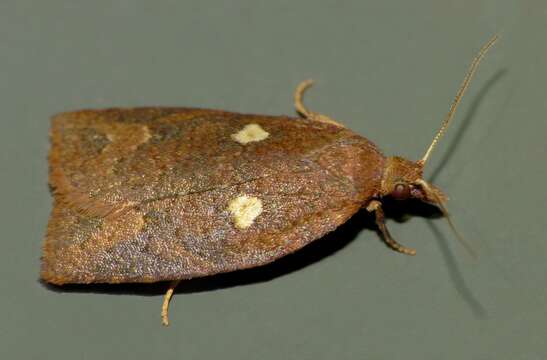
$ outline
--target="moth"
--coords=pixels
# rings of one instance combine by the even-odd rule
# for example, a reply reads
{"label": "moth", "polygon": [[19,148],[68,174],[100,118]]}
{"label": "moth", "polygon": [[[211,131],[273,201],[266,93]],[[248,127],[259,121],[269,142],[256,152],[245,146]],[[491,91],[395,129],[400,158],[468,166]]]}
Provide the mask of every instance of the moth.
{"label": "moth", "polygon": [[423,179],[424,166],[452,119],[456,109],[480,61],[497,38],[484,45],[472,63],[440,129],[422,158],[416,162],[397,156],[386,156],[369,140],[353,132],[331,118],[309,110],[303,105],[302,98],[311,81],[302,82],[295,91],[295,106],[300,117],[257,115],[202,109],[161,107],[84,110],[59,114],[52,118],[49,180],[54,200],[43,249],[41,279],[53,284],[124,283],[143,283],[171,281],[163,301],[161,314],[163,324],[168,326],[168,306],[175,287],[182,280],[260,266],[294,252],[337,228],[363,207],[374,215],[376,223],[387,245],[400,253],[415,255],[415,250],[402,245],[393,239],[385,224],[382,202],[388,197],[396,199],[417,199],[438,206],[449,219],[444,205],[447,199],[442,191]]}

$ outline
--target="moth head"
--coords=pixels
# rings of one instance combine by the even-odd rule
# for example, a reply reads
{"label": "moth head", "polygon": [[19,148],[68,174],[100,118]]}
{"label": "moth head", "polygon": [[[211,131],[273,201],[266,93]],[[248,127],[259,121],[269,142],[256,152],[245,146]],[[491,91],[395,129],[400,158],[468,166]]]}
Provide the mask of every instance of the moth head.
{"label": "moth head", "polygon": [[381,184],[381,196],[389,196],[398,200],[403,200],[412,198],[421,200],[439,206],[447,216],[446,210],[443,205],[447,199],[446,195],[439,189],[423,179],[423,169],[431,154],[439,141],[443,136],[453,118],[458,105],[470,83],[470,81],[476,70],[480,61],[497,40],[498,36],[493,36],[481,49],[471,64],[469,69],[443,122],[440,128],[434,137],[432,142],[421,159],[415,162],[410,161],[400,157],[387,157]]}
{"label": "moth head", "polygon": [[438,188],[423,179],[423,164],[421,161],[415,162],[399,157],[395,156],[387,158],[382,179],[381,188],[381,195],[390,197],[396,200],[400,200],[417,199],[431,204],[440,205],[444,204],[447,200],[447,196]]}
{"label": "moth head", "polygon": [[387,157],[381,183],[381,196],[390,197],[396,200],[401,200],[414,199],[435,205],[442,212],[460,243],[464,246],[471,256],[476,257],[476,253],[472,246],[459,234],[451,220],[445,205],[448,198],[441,190],[423,179],[423,170],[425,162],[423,159],[415,162],[399,157]]}
{"label": "moth head", "polygon": [[476,253],[472,246],[459,234],[451,220],[447,210],[444,204],[448,199],[446,195],[438,188],[423,179],[423,170],[425,162],[423,159],[415,162],[399,157],[387,157],[381,184],[381,197],[390,197],[397,200],[417,199],[435,205],[440,209],[457,238],[466,249],[472,257],[476,257]]}
{"label": "moth head", "polygon": [[418,199],[438,206],[443,213],[456,236],[468,251],[474,256],[474,251],[471,247],[456,230],[444,205],[447,199],[446,195],[439,189],[423,179],[423,169],[436,145],[443,136],[447,128],[454,116],[456,109],[469,85],[472,78],[481,60],[487,52],[497,40],[498,36],[493,36],[481,49],[478,54],[472,62],[467,73],[439,130],[434,137],[432,142],[421,159],[415,162],[410,161],[400,157],[388,157],[385,164],[381,184],[380,197],[388,196],[398,200],[412,199]]}

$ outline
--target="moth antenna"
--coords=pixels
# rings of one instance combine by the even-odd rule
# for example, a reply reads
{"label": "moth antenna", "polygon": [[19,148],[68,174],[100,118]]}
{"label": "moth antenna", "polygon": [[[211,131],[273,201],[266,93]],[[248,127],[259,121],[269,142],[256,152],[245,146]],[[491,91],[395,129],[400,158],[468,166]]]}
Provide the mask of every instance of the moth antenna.
{"label": "moth antenna", "polygon": [[427,182],[423,180],[417,182],[426,189],[427,193],[432,195],[436,199],[437,203],[448,223],[451,229],[455,235],[457,239],[471,256],[472,258],[477,259],[478,257],[477,253],[471,244],[467,241],[465,239],[457,230],[446,208],[443,204],[441,199],[435,192],[431,190]]}
{"label": "moth antenna", "polygon": [[169,326],[168,312],[169,308],[169,304],[175,289],[179,283],[180,279],[175,281],[171,282],[167,291],[165,295],[164,296],[161,313],[162,320],[162,324],[165,326]]}
{"label": "moth antenna", "polygon": [[[451,229],[455,235],[458,240],[462,245],[474,259],[477,259],[478,257],[477,253],[471,244],[467,241],[465,239],[457,230],[445,206],[441,203],[438,204],[441,206],[439,206]],[[433,196],[437,197],[436,195]]]}
{"label": "moth antenna", "polygon": [[465,92],[469,86],[471,80],[478,67],[479,64],[488,51],[498,39],[498,35],[495,35],[481,48],[477,56],[473,60],[455,97],[452,103],[449,111],[442,123],[441,127],[435,136],[431,144],[425,153],[422,159],[417,162],[423,166],[426,163],[432,151],[440,139],[441,139],[450,123],[461,100]]}

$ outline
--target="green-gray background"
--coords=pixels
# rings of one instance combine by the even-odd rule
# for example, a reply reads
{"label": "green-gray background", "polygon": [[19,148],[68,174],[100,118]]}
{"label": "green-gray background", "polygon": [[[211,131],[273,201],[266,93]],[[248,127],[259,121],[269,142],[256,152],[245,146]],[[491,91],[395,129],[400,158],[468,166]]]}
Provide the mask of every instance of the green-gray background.
{"label": "green-gray background", "polygon": [[[0,358],[5,359],[218,359],[492,359],[531,360],[547,358],[547,243],[546,239],[547,81],[547,3],[543,1],[458,0],[358,1],[2,1],[0,5],[1,202],[0,281]],[[269,114],[293,114],[292,91],[299,81],[312,76],[319,82],[306,99],[311,108],[329,114],[378,144],[386,153],[418,158],[432,139],[471,60],[483,43],[496,32],[502,38],[484,61],[448,133],[430,162],[426,173],[452,197],[448,206],[459,229],[480,251],[476,262],[457,243],[443,219],[415,216],[404,222],[388,221],[392,232],[402,243],[419,249],[416,258],[390,252],[370,227],[361,228],[365,215],[360,213],[349,225],[274,267],[183,285],[171,305],[171,328],[162,328],[159,319],[161,289],[124,288],[83,288],[63,293],[38,282],[40,248],[52,203],[47,186],[48,117],[56,112],[80,108],[151,105],[180,105]]]}

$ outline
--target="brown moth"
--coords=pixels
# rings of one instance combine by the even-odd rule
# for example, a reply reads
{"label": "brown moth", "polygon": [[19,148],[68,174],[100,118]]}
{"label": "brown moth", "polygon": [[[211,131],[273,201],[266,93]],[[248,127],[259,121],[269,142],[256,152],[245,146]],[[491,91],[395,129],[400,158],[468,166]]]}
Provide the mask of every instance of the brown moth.
{"label": "brown moth", "polygon": [[472,64],[443,124],[423,158],[415,162],[399,157],[385,157],[372,142],[325,116],[307,110],[302,103],[302,95],[312,81],[302,82],[295,94],[295,106],[301,118],[241,114],[222,111],[184,108],[149,108],[86,110],[59,114],[52,119],[49,181],[53,190],[54,203],[43,250],[41,276],[45,281],[59,285],[73,283],[116,283],[172,281],[164,299],[162,314],[163,324],[168,325],[167,308],[175,286],[183,280],[264,265],[293,252],[332,231],[345,222],[362,207],[375,214],[377,224],[388,246],[402,253],[414,255],[415,250],[402,246],[391,237],[385,225],[381,201],[386,197],[400,199],[415,198],[438,206],[444,211],[445,194],[422,178],[424,166],[432,150],[446,129],[479,62],[495,41],[496,36],[482,48]]}

